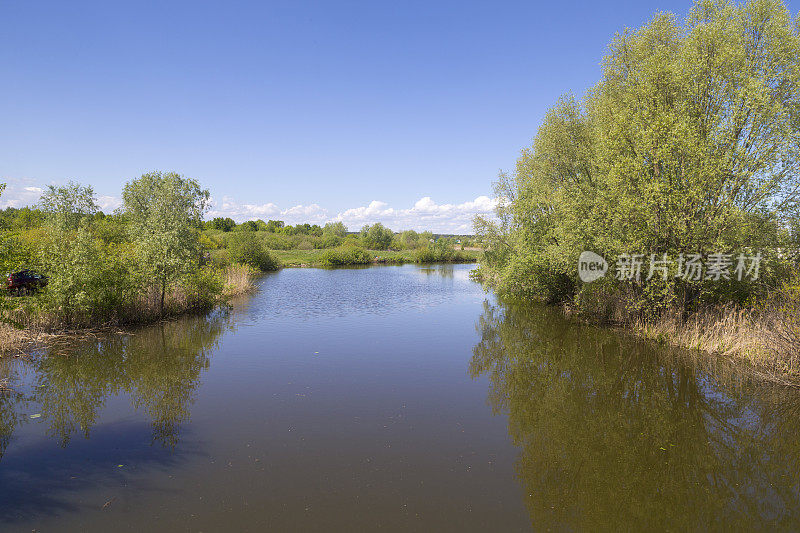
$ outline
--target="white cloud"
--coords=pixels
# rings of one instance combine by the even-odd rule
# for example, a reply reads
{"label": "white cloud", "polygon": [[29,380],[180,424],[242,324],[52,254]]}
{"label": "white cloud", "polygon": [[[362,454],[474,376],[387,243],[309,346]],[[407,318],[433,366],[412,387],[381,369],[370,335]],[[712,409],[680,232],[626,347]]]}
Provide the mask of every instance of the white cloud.
{"label": "white cloud", "polygon": [[37,185],[35,180],[28,178],[8,178],[4,177],[0,179],[0,183],[6,183],[7,186],[5,190],[0,196],[0,208],[12,207],[17,208],[35,205],[39,200],[43,189]]}
{"label": "white cloud", "polygon": [[97,197],[97,203],[100,210],[107,214],[111,214],[122,205],[121,199],[116,197],[103,195]]}
{"label": "white cloud", "polygon": [[419,231],[429,230],[439,233],[451,233],[468,234],[473,232],[472,218],[478,214],[493,216],[497,201],[486,196],[479,196],[473,200],[457,204],[438,204],[430,197],[420,198],[412,207],[404,209],[393,208],[383,201],[373,200],[368,205],[350,208],[340,212],[333,216],[329,216],[328,211],[317,204],[298,205],[282,210],[272,203],[260,205],[240,204],[226,196],[221,203],[216,203],[207,216],[212,218],[217,216],[230,217],[239,222],[246,220],[265,219],[265,215],[283,220],[288,224],[307,223],[323,224],[330,221],[343,221],[352,232],[365,225],[380,222],[396,231],[411,229]]}
{"label": "white cloud", "polygon": [[410,209],[395,209],[388,206],[385,202],[373,201],[367,206],[348,209],[338,214],[334,219],[343,222],[354,230],[365,224],[380,222],[396,231],[409,229],[413,229],[418,231],[429,230],[439,233],[452,233],[467,234],[472,232],[472,220],[474,216],[480,214],[492,216],[497,201],[486,196],[480,196],[471,201],[458,204],[438,204],[430,197],[425,196],[419,199]]}
{"label": "white cloud", "polygon": [[303,205],[298,205],[285,209],[281,209],[273,203],[259,204],[240,204],[226,195],[220,203],[212,198],[212,207],[207,214],[207,218],[222,217],[229,217],[240,223],[249,220],[263,219],[261,220],[276,219],[284,220],[288,224],[307,223],[322,223],[328,220],[328,212],[317,204]]}
{"label": "white cloud", "polygon": [[305,217],[304,222],[310,222],[313,220],[324,220],[327,216],[327,210],[322,208],[317,204],[315,203],[307,206],[297,205],[281,212],[281,216],[295,219],[297,217],[301,218]]}
{"label": "white cloud", "polygon": [[[220,200],[212,199],[212,206],[206,218],[229,217],[237,221],[278,219],[293,225],[299,223],[323,224],[330,221],[343,221],[352,232],[365,225],[379,222],[396,231],[411,229],[419,231],[429,230],[439,233],[469,234],[473,231],[472,219],[477,214],[492,216],[498,200],[485,196],[479,196],[474,199],[457,204],[449,203],[439,204],[428,196],[422,197],[409,208],[396,208],[383,201],[373,200],[367,205],[348,208],[333,215],[317,203],[295,205],[287,208],[282,208],[273,203],[256,204],[240,203],[232,197],[225,196]],[[33,205],[37,202],[43,190],[35,180],[5,178],[0,181],[8,183],[8,187],[0,198],[0,208]],[[121,205],[120,198],[112,196],[98,196],[98,204],[105,213],[112,212]]]}
{"label": "white cloud", "polygon": [[220,202],[212,197],[211,201],[212,207],[208,214],[208,218],[221,217],[228,217],[232,218],[238,222],[242,222],[246,220],[264,219],[275,215],[280,214],[280,209],[274,203],[258,204],[239,204],[232,197],[224,196]]}
{"label": "white cloud", "polygon": [[[34,179],[28,178],[16,178],[4,177],[0,179],[0,183],[6,183],[7,187],[0,197],[0,208],[12,207],[17,208],[28,206],[35,206],[38,202],[44,190]],[[96,198],[98,206],[104,213],[110,214],[116,209],[121,206],[121,199],[113,196],[101,195]]]}
{"label": "white cloud", "polygon": [[374,200],[367,205],[346,209],[330,217],[328,210],[315,203],[307,205],[298,205],[285,209],[280,209],[272,203],[258,205],[250,204],[240,204],[230,197],[224,197],[220,203],[212,200],[213,206],[207,217],[229,217],[239,222],[250,220],[270,218],[284,220],[287,224],[308,223],[323,224],[330,221],[343,221],[351,231],[357,230],[364,225],[379,222],[397,231],[412,229],[419,231],[430,230],[439,233],[472,233],[472,218],[478,214],[492,216],[498,201],[485,196],[479,196],[473,200],[457,204],[438,204],[430,197],[420,198],[412,207],[404,209],[394,208],[384,201]]}
{"label": "white cloud", "polygon": [[388,207],[387,203],[379,201],[372,201],[369,205],[350,209],[338,214],[336,220],[356,222],[372,220],[382,218],[391,217],[395,213],[394,209]]}

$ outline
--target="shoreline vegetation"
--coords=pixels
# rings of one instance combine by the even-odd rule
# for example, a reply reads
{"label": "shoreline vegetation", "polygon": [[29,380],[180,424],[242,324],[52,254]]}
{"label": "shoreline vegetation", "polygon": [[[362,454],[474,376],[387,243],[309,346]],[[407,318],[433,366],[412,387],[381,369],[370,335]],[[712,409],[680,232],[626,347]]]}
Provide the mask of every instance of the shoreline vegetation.
{"label": "shoreline vegetation", "polygon": [[614,321],[602,320],[582,314],[565,305],[562,309],[565,315],[587,323],[615,328],[643,339],[689,351],[708,359],[722,357],[735,364],[744,365],[750,373],[761,379],[800,389],[800,370],[798,366],[798,344],[796,320],[779,309],[753,309],[725,306],[692,313],[687,318],[665,317],[655,320]]}
{"label": "shoreline vegetation", "polygon": [[481,251],[470,236],[435,235],[430,232],[394,232],[378,223],[365,227],[359,233],[349,233],[343,223],[286,225],[281,221],[249,221],[239,224],[226,217],[203,221],[211,195],[194,180],[175,173],[151,172],[129,182],[123,190],[123,204],[114,214],[106,215],[99,210],[93,189],[76,183],[49,187],[36,207],[0,209],[0,275],[29,268],[48,277],[46,286],[25,288],[20,296],[4,291],[0,297],[0,355],[12,353],[19,355],[65,336],[72,337],[150,324],[188,313],[206,311],[256,289],[256,277],[279,268],[296,267],[331,268],[352,265],[455,262],[475,262]]}
{"label": "shoreline vegetation", "polygon": [[[800,23],[780,0],[751,0],[741,3],[698,0],[685,18],[658,12],[646,26],[615,35],[603,60],[601,80],[582,97],[566,94],[548,111],[530,147],[522,151],[513,171],[499,175],[497,219],[475,218],[476,234],[486,248],[474,277],[504,297],[540,301],[561,307],[568,315],[590,323],[615,326],[645,338],[742,362],[767,379],[797,386],[800,380]],[[582,280],[579,259],[586,251],[606,262],[606,276]],[[743,276],[736,258],[759,257],[757,275]],[[692,258],[699,270],[689,270],[687,258]]]}

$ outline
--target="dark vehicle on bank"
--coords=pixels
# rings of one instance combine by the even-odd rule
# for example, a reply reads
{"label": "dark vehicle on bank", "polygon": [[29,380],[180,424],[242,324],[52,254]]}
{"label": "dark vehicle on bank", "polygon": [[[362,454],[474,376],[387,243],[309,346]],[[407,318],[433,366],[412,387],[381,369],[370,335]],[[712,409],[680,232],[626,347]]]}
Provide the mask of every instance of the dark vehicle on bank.
{"label": "dark vehicle on bank", "polygon": [[47,285],[48,281],[48,277],[28,269],[26,269],[8,274],[6,281],[6,291],[13,295],[25,295],[34,293],[38,289]]}

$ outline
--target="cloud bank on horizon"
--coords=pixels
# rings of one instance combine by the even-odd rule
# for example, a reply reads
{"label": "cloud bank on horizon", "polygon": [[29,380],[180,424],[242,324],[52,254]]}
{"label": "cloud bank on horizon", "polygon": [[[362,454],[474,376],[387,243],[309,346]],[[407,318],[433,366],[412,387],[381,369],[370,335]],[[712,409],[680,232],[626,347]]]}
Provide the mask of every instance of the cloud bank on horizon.
{"label": "cloud bank on horizon", "polygon": [[[473,231],[472,219],[477,215],[493,216],[498,201],[487,196],[479,196],[472,200],[457,204],[439,204],[430,197],[421,197],[411,208],[394,208],[384,201],[374,200],[367,205],[350,208],[335,214],[316,203],[282,208],[274,203],[257,204],[243,203],[229,196],[223,196],[221,200],[212,198],[212,205],[206,216],[207,219],[218,217],[229,217],[240,223],[249,220],[261,220],[278,219],[292,225],[300,223],[320,224],[341,221],[353,232],[364,225],[379,222],[396,231],[412,229],[418,231],[430,230],[436,233],[469,234]],[[31,179],[3,178],[0,182],[7,182],[7,188],[0,198],[0,208],[34,206],[45,188]],[[101,210],[108,213],[113,211],[121,205],[121,199],[111,196],[98,196],[97,201]]]}

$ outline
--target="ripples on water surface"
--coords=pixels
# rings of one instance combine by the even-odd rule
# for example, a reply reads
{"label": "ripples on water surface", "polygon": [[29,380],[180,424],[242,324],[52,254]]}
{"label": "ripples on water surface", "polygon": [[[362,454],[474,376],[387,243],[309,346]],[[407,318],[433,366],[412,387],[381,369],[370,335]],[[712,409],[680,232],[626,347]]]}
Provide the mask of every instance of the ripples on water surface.
{"label": "ripples on water surface", "polygon": [[189,530],[194,531],[295,530],[437,530],[798,529],[800,522],[799,466],[800,393],[748,381],[724,366],[699,367],[683,354],[626,339],[612,332],[570,324],[551,310],[500,304],[468,279],[469,265],[421,267],[410,266],[336,270],[294,269],[264,277],[260,292],[235,304],[231,311],[190,317],[95,342],[79,342],[33,360],[0,360],[0,380],[9,390],[0,393],[0,530]]}

